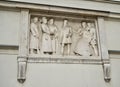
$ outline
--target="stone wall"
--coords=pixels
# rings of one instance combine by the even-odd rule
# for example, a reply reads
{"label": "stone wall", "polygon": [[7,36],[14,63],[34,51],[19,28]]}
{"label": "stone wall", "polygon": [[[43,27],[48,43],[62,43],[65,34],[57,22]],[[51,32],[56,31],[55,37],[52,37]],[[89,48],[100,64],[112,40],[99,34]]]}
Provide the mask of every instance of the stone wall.
{"label": "stone wall", "polygon": [[[42,0],[41,4],[47,4],[52,5],[50,4],[66,6],[68,2],[70,7],[74,7],[77,6],[78,8],[81,3],[81,7],[87,9],[90,7],[90,9],[95,10],[108,11],[112,12],[110,16],[105,18],[105,31],[107,39],[107,43],[111,67],[111,81],[109,82],[105,82],[104,79],[104,75],[102,65],[90,64],[54,64],[32,63],[28,63],[27,68],[26,77],[26,81],[22,84],[17,81],[17,61],[19,40],[20,22],[20,9],[23,7],[15,8],[10,6],[10,4],[9,3],[9,8],[1,6],[0,11],[0,70],[0,87],[119,87],[120,85],[120,74],[119,76],[120,71],[119,66],[120,68],[120,48],[119,43],[120,45],[120,38],[119,40],[120,34],[119,35],[120,29],[120,7],[116,4],[112,4],[96,2],[88,1],[87,6],[85,1],[81,1],[82,3],[76,0],[73,4],[73,1],[67,1],[67,2],[63,4],[63,2],[57,3],[54,2],[54,0],[50,2],[49,3],[47,0],[43,1]],[[1,4],[6,4],[2,2],[1,2]],[[103,5],[106,7],[102,7]],[[101,6],[101,7],[97,7],[97,6]],[[33,4],[29,5],[32,6]],[[38,2],[40,3],[41,2],[37,1]]]}

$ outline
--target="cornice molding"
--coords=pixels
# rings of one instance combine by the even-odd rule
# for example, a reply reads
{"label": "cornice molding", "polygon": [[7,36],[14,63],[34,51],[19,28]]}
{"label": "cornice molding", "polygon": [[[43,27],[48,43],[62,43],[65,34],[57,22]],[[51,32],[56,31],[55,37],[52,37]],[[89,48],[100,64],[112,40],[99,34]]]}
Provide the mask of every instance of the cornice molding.
{"label": "cornice molding", "polygon": [[[55,3],[57,2],[57,0],[53,0],[49,2],[50,1],[45,0],[41,1],[43,0],[34,0],[36,1],[32,0],[34,1],[30,0],[25,0],[27,1],[23,0],[7,0],[3,2],[9,2],[7,3],[14,2],[15,4],[19,3],[26,4],[39,5],[54,6],[65,7],[69,8],[73,8],[86,9],[91,10],[106,11],[110,11],[112,14],[112,12],[115,13],[120,13],[119,7],[120,3],[120,1],[116,0],[112,1],[114,0],[75,0],[71,1],[73,0],[67,1],[68,0],[64,1],[64,0],[59,3]],[[94,8],[93,6],[94,4]],[[103,7],[104,5],[104,9]],[[72,3],[73,2],[75,3]],[[96,7],[97,6],[99,7]]]}
{"label": "cornice molding", "polygon": [[[120,4],[120,0],[92,0],[93,1],[98,2],[106,3],[115,4]],[[91,0],[85,0],[90,2]]]}

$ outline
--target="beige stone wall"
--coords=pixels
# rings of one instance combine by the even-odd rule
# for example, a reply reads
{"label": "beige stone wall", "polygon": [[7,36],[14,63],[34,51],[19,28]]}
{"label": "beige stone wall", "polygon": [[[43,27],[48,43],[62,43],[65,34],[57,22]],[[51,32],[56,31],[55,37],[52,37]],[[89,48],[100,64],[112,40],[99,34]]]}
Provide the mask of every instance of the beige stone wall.
{"label": "beige stone wall", "polygon": [[10,11],[12,10],[7,11],[3,9],[1,10],[0,11],[0,45],[18,45],[18,39],[19,31],[20,25],[19,27],[20,21],[20,13],[15,11]]}
{"label": "beige stone wall", "polygon": [[[111,81],[108,83],[104,81],[103,69],[101,65],[79,64],[44,64],[34,63],[28,64],[26,79],[26,80],[24,84],[20,84],[17,80],[17,62],[18,46],[17,48],[19,41],[19,34],[20,24],[19,26],[20,20],[20,12],[18,11],[3,9],[4,10],[0,10],[0,70],[0,87],[120,87],[120,68],[119,70],[120,64],[120,56],[119,52],[115,53],[110,52],[111,72]],[[120,34],[120,19],[107,18],[106,20],[105,18],[105,27],[106,31],[107,41],[108,48],[109,50],[120,51],[120,38],[119,40]],[[82,6],[86,7],[88,6],[84,5]]]}
{"label": "beige stone wall", "polygon": [[120,50],[120,37],[119,39],[120,35],[120,19],[116,19],[118,18],[114,19],[116,18],[110,18],[105,20],[105,25],[106,33],[107,41],[108,49],[111,50]]}
{"label": "beige stone wall", "polygon": [[27,75],[27,79],[25,83],[23,84],[18,83],[16,77],[17,79],[17,55],[0,54],[0,69],[1,67],[0,76],[0,86],[3,87],[41,87],[59,87],[63,86],[64,87],[119,87],[120,85],[119,80],[120,82],[120,75],[119,77],[120,69],[119,71],[120,64],[120,60],[118,59],[111,59],[111,78],[112,78],[110,83],[106,83],[103,79],[104,78],[102,69],[103,70],[101,65],[93,65],[75,64],[28,64]]}

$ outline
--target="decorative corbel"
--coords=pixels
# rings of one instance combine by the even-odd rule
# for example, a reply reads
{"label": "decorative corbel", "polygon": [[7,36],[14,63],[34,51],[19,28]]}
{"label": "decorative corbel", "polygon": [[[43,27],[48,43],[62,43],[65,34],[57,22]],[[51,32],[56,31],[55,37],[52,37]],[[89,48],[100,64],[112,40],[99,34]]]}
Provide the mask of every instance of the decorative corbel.
{"label": "decorative corbel", "polygon": [[102,61],[103,65],[103,68],[104,78],[106,82],[109,82],[111,78],[110,73],[111,69],[110,71],[110,61],[108,53],[107,45],[106,44],[106,40],[105,27],[104,17],[98,17],[98,26],[99,30],[100,34],[99,32],[100,40],[101,54]]}
{"label": "decorative corbel", "polygon": [[104,74],[104,78],[106,82],[109,82],[111,78],[110,75],[111,72],[110,67],[110,60],[108,59],[104,59],[103,62],[103,68]]}
{"label": "decorative corbel", "polygon": [[27,9],[21,9],[21,16],[20,21],[21,19],[20,26],[20,36],[19,49],[19,53],[17,61],[18,61],[18,71],[17,78],[20,83],[24,83],[25,79],[26,81],[26,76],[27,64],[27,60],[28,52],[29,42],[28,44],[29,40],[28,42],[29,38],[28,40],[29,30],[29,10]]}
{"label": "decorative corbel", "polygon": [[26,80],[26,76],[27,62],[27,57],[22,57],[18,56],[18,61],[17,59],[18,63],[18,76],[17,77],[19,78],[17,78],[20,83],[22,83]]}

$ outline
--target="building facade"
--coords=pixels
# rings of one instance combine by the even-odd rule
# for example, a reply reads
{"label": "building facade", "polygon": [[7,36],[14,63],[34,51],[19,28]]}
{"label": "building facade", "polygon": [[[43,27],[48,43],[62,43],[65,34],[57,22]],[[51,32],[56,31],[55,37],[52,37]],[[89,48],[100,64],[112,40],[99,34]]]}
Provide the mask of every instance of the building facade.
{"label": "building facade", "polygon": [[120,32],[120,1],[105,1],[97,0],[93,1],[89,0],[60,0],[62,1],[56,0],[18,0],[10,0],[8,1],[0,1],[0,62],[0,86],[3,87],[119,87],[120,85],[120,74],[119,76],[120,70],[119,71],[120,63],[120,38],[119,40]]}

